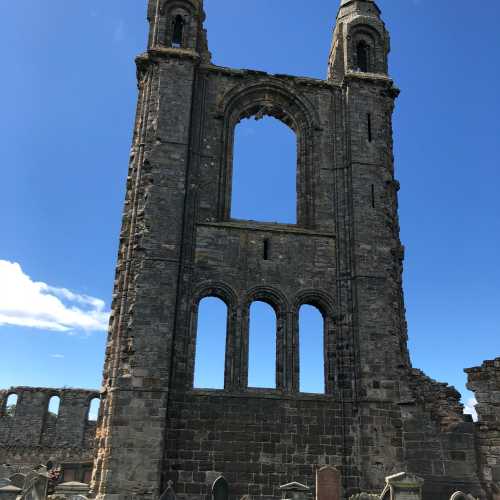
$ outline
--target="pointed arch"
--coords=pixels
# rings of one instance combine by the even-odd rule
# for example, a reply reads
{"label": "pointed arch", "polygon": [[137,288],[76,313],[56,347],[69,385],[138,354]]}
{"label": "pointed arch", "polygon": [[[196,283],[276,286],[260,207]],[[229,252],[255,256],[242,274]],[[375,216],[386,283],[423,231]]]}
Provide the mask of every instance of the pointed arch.
{"label": "pointed arch", "polygon": [[223,154],[219,190],[219,220],[229,220],[231,215],[231,205],[235,127],[244,118],[270,116],[281,121],[295,132],[297,136],[297,164],[296,168],[297,190],[297,224],[304,227],[314,227],[315,219],[314,195],[317,178],[319,174],[318,166],[313,162],[314,138],[314,131],[319,129],[319,121],[316,111],[306,98],[279,80],[271,79],[257,83],[247,84],[235,88],[228,92],[221,101],[219,107],[221,117],[224,121],[224,126],[222,138],[223,144]]}
{"label": "pointed arch", "polygon": [[226,479],[222,475],[214,481],[212,488],[212,500],[228,500],[229,496],[229,485]]}
{"label": "pointed arch", "polygon": [[184,28],[185,23],[183,17],[178,13],[174,18],[173,22],[172,33],[171,46],[175,48],[182,48],[183,44]]}

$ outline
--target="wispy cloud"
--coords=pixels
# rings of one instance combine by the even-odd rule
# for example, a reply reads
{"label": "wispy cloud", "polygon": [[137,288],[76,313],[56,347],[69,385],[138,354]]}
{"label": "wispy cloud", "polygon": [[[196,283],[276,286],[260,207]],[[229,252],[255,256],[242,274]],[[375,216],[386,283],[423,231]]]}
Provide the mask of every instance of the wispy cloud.
{"label": "wispy cloud", "polygon": [[26,275],[18,263],[0,260],[0,325],[10,325],[64,332],[79,330],[88,332],[93,331],[107,331],[109,313],[106,309],[104,300],[76,293],[67,289],[54,287],[42,282],[36,282]]}
{"label": "wispy cloud", "polygon": [[478,421],[478,415],[476,410],[475,407],[478,403],[476,399],[472,398],[467,400],[464,406],[464,414],[472,415],[473,420],[476,422]]}
{"label": "wispy cloud", "polygon": [[65,358],[65,356],[61,354],[51,354],[50,357],[57,359],[61,359]]}
{"label": "wispy cloud", "polygon": [[118,20],[113,32],[113,40],[115,43],[119,43],[123,41],[125,37],[126,28],[125,23],[121,18],[120,20]]}

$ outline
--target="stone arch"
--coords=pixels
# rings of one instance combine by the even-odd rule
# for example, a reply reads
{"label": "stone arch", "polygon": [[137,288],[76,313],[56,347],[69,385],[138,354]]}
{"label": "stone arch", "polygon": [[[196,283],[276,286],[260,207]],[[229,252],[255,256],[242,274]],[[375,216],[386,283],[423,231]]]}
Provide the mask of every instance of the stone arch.
{"label": "stone arch", "polygon": [[235,291],[229,284],[219,281],[207,281],[198,286],[193,292],[190,307],[190,334],[188,340],[187,356],[189,369],[189,378],[188,383],[191,388],[194,384],[197,334],[198,326],[198,317],[199,305],[203,299],[211,297],[217,298],[224,302],[227,308],[226,338],[225,355],[224,380],[224,388],[228,389],[233,385],[237,370],[237,357],[235,353],[237,341],[236,329],[238,312],[238,296]]}
{"label": "stone arch", "polygon": [[349,47],[349,67],[352,69],[357,69],[357,59],[358,47],[361,42],[369,48],[369,52],[367,61],[368,65],[367,72],[374,73],[387,73],[387,56],[388,48],[386,45],[386,40],[376,24],[372,23],[370,19],[360,19],[350,24],[348,37]]}
{"label": "stone arch", "polygon": [[[197,5],[191,0],[178,0],[171,2],[164,0],[159,9],[160,22],[158,24],[158,32],[155,38],[157,44],[167,47],[188,48],[192,49],[195,47],[188,47],[191,36],[196,30],[197,22]],[[182,39],[179,45],[173,45],[174,38],[175,24],[179,17],[182,21]]]}
{"label": "stone arch", "polygon": [[241,366],[243,387],[248,387],[249,351],[250,323],[250,308],[252,304],[257,301],[264,302],[274,309],[276,316],[276,389],[283,390],[287,385],[286,374],[285,374],[287,363],[287,342],[288,320],[289,303],[286,297],[279,289],[268,286],[258,286],[251,289],[246,293],[242,308],[242,330]]}
{"label": "stone arch", "polygon": [[[19,405],[21,397],[21,394],[14,390],[11,390],[6,392],[0,408],[1,412],[0,413],[1,416],[11,417],[15,417],[16,410]],[[14,403],[8,404],[13,401],[15,401]]]}
{"label": "stone arch", "polygon": [[231,205],[232,177],[235,127],[242,119],[254,116],[271,116],[281,121],[295,132],[297,137],[297,224],[304,227],[314,227],[315,221],[314,199],[315,181],[319,173],[313,161],[314,131],[319,128],[316,112],[309,102],[294,89],[290,88],[279,80],[267,79],[269,80],[239,86],[233,89],[224,96],[219,105],[219,115],[224,119],[222,142],[223,140],[219,196],[219,220],[229,220],[231,216]]}
{"label": "stone arch", "polygon": [[292,358],[291,363],[293,368],[292,383],[293,390],[297,392],[300,390],[300,346],[299,315],[301,307],[305,305],[310,305],[318,309],[323,317],[323,343],[325,394],[332,394],[334,391],[334,385],[336,365],[337,340],[334,334],[334,299],[326,292],[321,290],[307,289],[298,292],[294,299],[292,311]]}

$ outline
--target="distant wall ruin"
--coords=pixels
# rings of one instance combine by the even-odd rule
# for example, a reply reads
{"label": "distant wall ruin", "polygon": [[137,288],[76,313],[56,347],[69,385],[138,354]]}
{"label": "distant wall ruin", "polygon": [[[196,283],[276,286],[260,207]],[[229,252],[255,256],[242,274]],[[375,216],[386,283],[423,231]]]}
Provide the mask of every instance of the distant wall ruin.
{"label": "distant wall ruin", "polygon": [[[94,446],[97,422],[88,417],[92,400],[99,398],[99,392],[92,390],[65,388],[61,389],[22,387],[13,387],[7,390],[0,390],[0,472],[7,476],[9,472],[25,472],[35,466],[51,461],[56,464],[93,462]],[[49,400],[55,396],[61,398],[57,415],[49,411]],[[17,395],[15,407],[6,407],[10,395]]]}

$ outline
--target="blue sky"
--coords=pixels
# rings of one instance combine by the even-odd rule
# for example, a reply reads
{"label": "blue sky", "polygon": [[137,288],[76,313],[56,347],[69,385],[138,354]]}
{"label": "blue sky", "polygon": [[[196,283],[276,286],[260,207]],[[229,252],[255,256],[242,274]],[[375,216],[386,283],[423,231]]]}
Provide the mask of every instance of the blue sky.
{"label": "blue sky", "polygon": [[[0,81],[3,114],[0,123],[1,178],[0,183],[0,259],[13,264],[4,264],[0,293],[1,301],[15,300],[6,278],[25,284],[32,299],[22,319],[25,326],[0,325],[1,345],[0,386],[21,385],[100,387],[105,336],[102,331],[110,301],[136,96],[134,57],[144,49],[146,37],[145,0],[26,0],[0,3],[0,47],[5,76]],[[498,0],[481,0],[481,20],[470,21],[475,4],[462,0],[382,0],[378,1],[392,36],[391,74],[402,91],[397,103],[394,125],[397,178],[401,181],[400,210],[403,243],[406,247],[405,288],[411,352],[415,366],[463,391],[465,379],[462,369],[500,355],[500,267],[497,262],[500,247],[499,60],[500,38],[497,25],[500,9]],[[215,64],[324,78],[338,1],[319,0],[289,0],[275,0],[206,0],[208,39]],[[268,121],[243,123],[237,139],[244,160],[270,170],[253,154],[276,151],[282,165],[293,165],[289,132]],[[284,208],[279,217],[290,217],[290,194],[271,201],[273,210]],[[238,211],[255,209],[253,199],[242,192]],[[318,329],[312,311],[305,324]],[[263,329],[270,325],[263,312]],[[259,149],[251,146],[260,137]]]}

